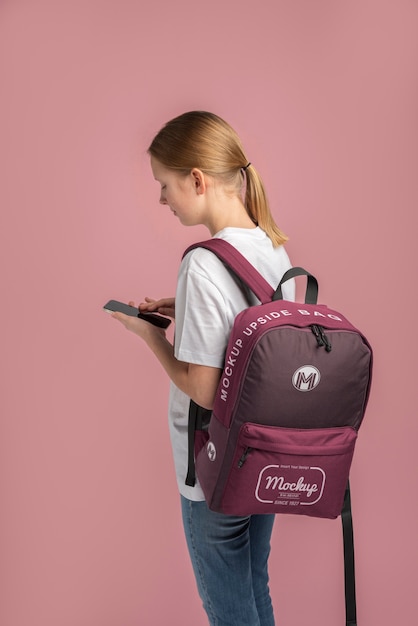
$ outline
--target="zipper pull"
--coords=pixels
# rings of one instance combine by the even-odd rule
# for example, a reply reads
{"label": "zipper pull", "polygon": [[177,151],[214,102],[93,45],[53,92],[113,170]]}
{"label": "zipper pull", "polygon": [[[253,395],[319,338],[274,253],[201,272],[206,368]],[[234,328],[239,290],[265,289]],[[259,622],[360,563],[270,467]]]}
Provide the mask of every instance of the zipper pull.
{"label": "zipper pull", "polygon": [[325,347],[326,352],[329,352],[333,349],[329,339],[325,333],[323,327],[319,325],[314,324],[311,325],[311,329],[316,339],[318,347]]}
{"label": "zipper pull", "polygon": [[332,346],[330,341],[328,337],[325,333],[323,328],[321,327],[319,327],[324,346],[326,351],[329,352],[332,350]]}
{"label": "zipper pull", "polygon": [[238,468],[242,468],[251,450],[251,448],[249,447],[245,448],[245,449],[243,454],[239,460],[238,464]]}
{"label": "zipper pull", "polygon": [[325,345],[321,331],[321,327],[315,324],[311,325],[311,330],[313,333],[316,339],[319,348]]}

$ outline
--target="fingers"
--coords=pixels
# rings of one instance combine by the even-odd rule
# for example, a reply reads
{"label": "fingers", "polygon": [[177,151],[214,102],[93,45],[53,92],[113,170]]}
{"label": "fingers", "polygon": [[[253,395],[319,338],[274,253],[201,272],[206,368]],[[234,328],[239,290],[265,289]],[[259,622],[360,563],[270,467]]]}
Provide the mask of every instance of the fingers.
{"label": "fingers", "polygon": [[145,297],[145,302],[140,303],[139,308],[142,311],[155,311],[157,307],[157,300],[147,297]]}
{"label": "fingers", "polygon": [[124,314],[120,312],[112,312],[112,317],[121,323],[127,330],[132,332],[142,338],[146,340],[154,333],[161,334],[165,336],[165,330],[150,324],[150,323],[139,318]]}
{"label": "fingers", "polygon": [[133,317],[131,315],[127,315],[121,312],[113,312],[111,315],[113,318],[120,322],[129,330],[133,330],[138,324],[139,322],[139,325],[143,323],[139,318]]}
{"label": "fingers", "polygon": [[165,307],[159,307],[157,312],[164,316],[173,318],[173,320],[175,316],[174,314],[174,310],[173,308]]}
{"label": "fingers", "polygon": [[[144,302],[143,302],[138,305],[133,301],[129,301],[129,305],[136,308],[142,312],[153,312],[175,319],[175,297],[163,298],[158,300],[148,297],[146,297]],[[112,315],[126,326],[132,319],[127,316],[118,312],[119,313]]]}
{"label": "fingers", "polygon": [[129,321],[129,316],[126,315],[120,312],[115,312],[111,313],[111,317],[112,317],[120,322],[121,322],[126,328]]}
{"label": "fingers", "polygon": [[142,311],[157,312],[163,314],[163,315],[174,316],[175,302],[175,298],[172,297],[156,300],[152,298],[146,297],[144,302],[139,305],[139,309]]}

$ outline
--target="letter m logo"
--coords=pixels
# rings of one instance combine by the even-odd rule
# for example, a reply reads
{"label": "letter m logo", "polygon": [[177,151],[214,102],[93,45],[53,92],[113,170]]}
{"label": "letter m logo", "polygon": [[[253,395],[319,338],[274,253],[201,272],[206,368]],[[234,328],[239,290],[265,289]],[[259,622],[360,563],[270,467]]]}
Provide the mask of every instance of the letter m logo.
{"label": "letter m logo", "polygon": [[319,384],[320,380],[320,374],[319,370],[315,367],[310,365],[306,365],[299,368],[294,372],[292,379],[293,386],[299,391],[303,392],[307,392],[312,390]]}

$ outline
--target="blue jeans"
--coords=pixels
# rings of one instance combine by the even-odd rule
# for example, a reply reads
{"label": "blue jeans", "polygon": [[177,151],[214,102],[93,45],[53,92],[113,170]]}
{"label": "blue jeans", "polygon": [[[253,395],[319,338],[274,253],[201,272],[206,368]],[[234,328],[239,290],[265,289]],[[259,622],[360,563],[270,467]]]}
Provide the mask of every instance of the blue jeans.
{"label": "blue jeans", "polygon": [[181,496],[183,521],[187,543],[196,579],[198,590],[211,626],[274,626],[274,619],[268,584],[267,562],[270,551],[270,541],[275,515],[256,515],[248,517],[240,517],[225,515],[211,511],[205,502],[193,502]]}

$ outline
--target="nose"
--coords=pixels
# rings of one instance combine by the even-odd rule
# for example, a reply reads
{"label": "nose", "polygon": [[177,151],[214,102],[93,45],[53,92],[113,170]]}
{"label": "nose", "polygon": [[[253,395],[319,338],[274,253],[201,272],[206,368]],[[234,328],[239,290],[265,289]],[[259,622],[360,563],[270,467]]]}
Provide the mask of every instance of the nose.
{"label": "nose", "polygon": [[163,193],[161,193],[159,201],[159,203],[163,205],[167,204],[166,198],[165,197]]}

